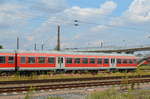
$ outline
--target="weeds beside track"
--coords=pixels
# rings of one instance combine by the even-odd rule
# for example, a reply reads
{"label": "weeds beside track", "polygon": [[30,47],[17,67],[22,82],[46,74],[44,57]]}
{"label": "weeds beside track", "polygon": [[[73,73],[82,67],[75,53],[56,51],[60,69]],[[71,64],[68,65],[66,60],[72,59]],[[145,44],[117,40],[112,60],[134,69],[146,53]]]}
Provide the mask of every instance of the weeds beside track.
{"label": "weeds beside track", "polygon": [[[138,83],[136,84],[142,83],[146,83],[150,82],[150,75],[144,75],[146,76],[141,77],[143,76],[138,77],[132,76],[133,77],[128,77],[128,79],[124,77],[112,77],[111,79],[111,77],[107,78],[109,77],[102,78],[86,78],[82,79],[84,78],[77,79],[68,79],[68,81],[65,80],[67,79],[60,79],[62,80],[58,79],[60,80],[57,79],[56,81],[57,83],[57,81],[62,82],[61,80],[66,81],[63,83],[55,84],[55,83],[51,84],[39,85],[35,85],[33,83],[41,83],[38,81],[39,82],[35,81],[28,82],[30,81],[27,82],[30,83],[31,83],[34,85],[30,86],[19,86],[15,87],[11,86],[12,87],[6,87],[0,88],[0,93],[9,93],[14,92],[29,91],[31,89],[38,91],[39,90],[43,90],[56,89],[73,88],[83,87],[100,86],[114,85],[129,84],[133,84]],[[73,81],[78,81],[76,80],[85,81],[83,82],[78,82],[76,83]],[[96,80],[95,81],[87,82],[90,80],[88,79],[92,80]],[[71,80],[74,82],[70,83],[66,83],[68,82],[72,81]],[[42,82],[43,84],[46,80]],[[11,84],[9,83],[11,82],[7,83],[7,84]],[[126,79],[124,80],[123,78],[124,78]],[[99,81],[96,81],[97,80]],[[13,83],[14,85],[14,82]]]}

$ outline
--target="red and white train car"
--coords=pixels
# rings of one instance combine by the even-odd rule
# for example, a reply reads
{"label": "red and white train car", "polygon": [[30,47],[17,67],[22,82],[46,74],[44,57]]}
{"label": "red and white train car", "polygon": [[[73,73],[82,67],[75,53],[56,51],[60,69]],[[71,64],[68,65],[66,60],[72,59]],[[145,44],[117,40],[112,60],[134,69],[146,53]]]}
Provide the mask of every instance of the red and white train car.
{"label": "red and white train car", "polygon": [[16,59],[15,51],[5,50],[0,50],[0,71],[14,71],[15,70],[16,62],[15,57]]}
{"label": "red and white train car", "polygon": [[16,70],[21,71],[40,71],[44,70],[48,71],[53,70],[93,70],[112,69],[135,69],[137,65],[137,61],[136,63],[137,58],[136,56],[127,54],[115,54],[97,53],[88,53],[70,52],[63,52],[51,51],[47,52],[41,51],[43,52],[37,51],[9,51],[3,50],[1,51],[0,52],[0,70],[3,71],[8,71],[12,70],[12,71]]}

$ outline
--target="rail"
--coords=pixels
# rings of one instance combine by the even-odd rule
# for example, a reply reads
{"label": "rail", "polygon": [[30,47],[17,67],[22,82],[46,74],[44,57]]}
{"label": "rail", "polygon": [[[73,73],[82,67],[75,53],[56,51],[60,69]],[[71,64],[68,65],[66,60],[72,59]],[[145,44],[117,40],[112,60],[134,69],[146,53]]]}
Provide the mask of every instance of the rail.
{"label": "rail", "polygon": [[[111,81],[107,80],[109,81],[94,82],[83,82],[67,84],[60,84],[46,85],[42,85],[32,86],[32,89],[37,90],[35,91],[40,90],[48,90],[57,89],[72,88],[84,87],[99,86],[114,85],[116,85],[125,84],[121,81],[123,80],[113,80]],[[16,92],[29,91],[31,87],[31,86],[25,86],[23,87],[12,87],[0,88],[0,93],[5,93]],[[145,83],[150,82],[150,78],[148,79],[133,79],[127,80],[127,84],[140,83]]]}
{"label": "rail", "polygon": [[[47,83],[62,82],[67,82],[80,81],[84,81],[99,80],[105,80],[120,79],[127,77],[125,76],[111,76],[109,77],[94,77],[80,78],[73,78],[59,79],[50,79],[36,80],[25,80],[11,81],[0,81],[0,85],[6,85],[21,84],[28,84],[43,83]],[[139,75],[135,76],[128,76],[128,78],[150,78],[150,75],[143,75],[137,76]]]}

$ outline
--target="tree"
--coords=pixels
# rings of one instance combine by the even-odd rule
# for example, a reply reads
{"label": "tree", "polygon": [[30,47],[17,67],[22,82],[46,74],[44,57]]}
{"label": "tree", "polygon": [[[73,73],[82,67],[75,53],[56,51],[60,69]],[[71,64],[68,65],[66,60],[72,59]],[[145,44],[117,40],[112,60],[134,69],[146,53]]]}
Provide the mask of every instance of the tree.
{"label": "tree", "polygon": [[0,49],[3,49],[3,47],[4,46],[0,45]]}

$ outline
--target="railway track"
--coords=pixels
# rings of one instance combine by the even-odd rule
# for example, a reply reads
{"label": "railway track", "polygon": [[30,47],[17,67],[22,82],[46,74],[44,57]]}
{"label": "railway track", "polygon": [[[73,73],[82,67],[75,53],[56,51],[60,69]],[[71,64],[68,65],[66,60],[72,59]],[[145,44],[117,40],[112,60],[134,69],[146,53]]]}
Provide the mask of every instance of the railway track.
{"label": "railway track", "polygon": [[[85,81],[100,80],[106,80],[121,79],[127,77],[125,76],[111,76],[109,77],[94,77],[80,78],[73,78],[59,79],[50,79],[36,80],[25,80],[11,81],[0,81],[0,85],[6,85],[21,84],[28,84],[43,83],[51,83],[64,82],[68,82],[81,81]],[[150,78],[150,75],[141,75],[139,76],[128,76],[128,78]]]}
{"label": "railway track", "polygon": [[[114,85],[127,84],[142,83],[146,83],[150,82],[150,75],[144,75],[142,76],[129,76],[128,79],[125,79],[125,78],[125,76],[111,77],[103,77],[87,78],[83,78],[61,79],[42,80],[36,80],[24,81],[6,81],[0,82],[0,85],[3,86],[5,83],[5,87],[1,87],[0,88],[0,94],[5,93],[19,92],[35,90],[35,91],[42,90],[51,90],[56,89],[73,88],[83,87],[100,86]],[[38,85],[39,83],[43,83],[42,85]],[[64,82],[62,83],[57,83],[59,82]],[[32,85],[27,85],[30,84]],[[16,85],[18,86],[13,86]],[[125,80],[125,82],[123,81]],[[10,85],[11,83],[11,87]]]}
{"label": "railway track", "polygon": [[42,90],[50,90],[57,89],[72,88],[84,87],[99,86],[114,85],[126,84],[141,83],[146,83],[150,82],[150,78],[148,79],[136,79],[132,80],[134,79],[127,80],[127,82],[125,83],[120,80],[115,80],[109,81],[111,80],[106,81],[96,82],[87,82],[75,83],[67,84],[63,83],[65,84],[61,84],[45,85],[39,85],[33,86],[35,85],[31,86],[17,87],[10,87],[0,88],[0,93],[6,93],[17,92],[30,91],[37,90],[35,91]]}

